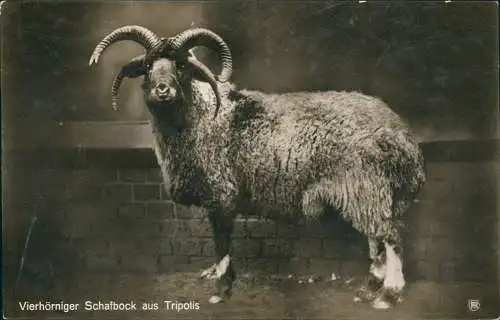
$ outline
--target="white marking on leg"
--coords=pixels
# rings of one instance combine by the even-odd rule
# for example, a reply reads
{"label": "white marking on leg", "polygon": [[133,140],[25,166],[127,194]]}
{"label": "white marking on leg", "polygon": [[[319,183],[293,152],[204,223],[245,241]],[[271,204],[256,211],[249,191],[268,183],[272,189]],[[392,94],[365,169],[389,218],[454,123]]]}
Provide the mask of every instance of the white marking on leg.
{"label": "white marking on leg", "polygon": [[[404,276],[402,270],[402,262],[400,258],[396,253],[394,249],[394,246],[387,243],[385,243],[386,261],[386,273],[385,278],[383,284],[383,289],[388,289],[392,291],[399,292],[403,289],[405,285],[405,281]],[[388,309],[393,306],[390,302],[379,296],[374,300],[372,304],[373,308],[378,309]]]}
{"label": "white marking on leg", "polygon": [[377,261],[373,261],[371,265],[370,266],[370,273],[375,277],[380,280],[384,280],[386,276],[387,272],[387,268],[385,263]]}
{"label": "white marking on leg", "polygon": [[[217,279],[221,279],[223,275],[227,272],[230,262],[230,257],[229,255],[225,255],[218,264],[215,265],[215,275],[213,278]],[[214,295],[209,298],[209,303],[212,304],[216,304],[224,300],[223,299],[222,297],[217,295]]]}
{"label": "white marking on leg", "polygon": [[226,254],[216,266],[216,272],[215,270],[216,276],[219,280],[227,271],[230,261],[230,256]]}
{"label": "white marking on leg", "polygon": [[396,253],[394,249],[394,246],[387,243],[385,243],[386,255],[386,276],[384,280],[383,287],[385,288],[392,289],[398,292],[402,290],[405,285],[405,281],[402,269],[402,262],[400,258]]}
{"label": "white marking on leg", "polygon": [[215,272],[217,264],[215,262],[213,265],[206,269],[202,271],[201,275],[199,276],[202,278],[213,279],[215,276]]}
{"label": "white marking on leg", "polygon": [[379,242],[375,239],[371,237],[368,240],[370,257],[372,260],[372,265],[371,263],[369,272],[379,280],[383,280],[385,278],[386,272],[386,266],[384,261],[383,260],[383,254],[379,255],[378,248]]}

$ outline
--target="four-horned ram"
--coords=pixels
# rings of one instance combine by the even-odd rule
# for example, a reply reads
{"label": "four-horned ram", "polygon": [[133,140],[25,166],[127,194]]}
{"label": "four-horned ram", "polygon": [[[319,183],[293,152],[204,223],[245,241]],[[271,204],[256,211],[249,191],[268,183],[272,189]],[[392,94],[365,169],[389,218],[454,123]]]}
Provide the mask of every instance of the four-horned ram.
{"label": "four-horned ram", "polygon": [[[232,54],[222,38],[210,30],[202,28],[189,29],[169,38],[160,38],[148,29],[138,26],[124,26],[110,33],[95,48],[89,64],[97,63],[106,48],[117,41],[126,40],[134,41],[145,47],[146,53],[133,59],[121,69],[112,84],[112,104],[117,109],[119,87],[125,77],[144,77],[143,87],[146,104],[151,114],[155,141],[155,152],[168,189],[175,202],[206,208],[212,225],[217,262],[203,273],[216,277],[216,295],[210,297],[210,302],[217,303],[230,295],[235,273],[230,253],[232,231],[236,214],[255,212],[267,217],[316,218],[328,208],[334,209],[357,230],[367,236],[372,262],[367,280],[356,293],[355,300],[372,301],[373,308],[389,308],[399,300],[405,283],[402,266],[401,216],[409,207],[425,180],[423,157],[417,143],[399,117],[381,100],[355,92],[302,92],[279,94],[267,94],[255,91],[237,90],[228,82],[232,71]],[[218,54],[222,65],[220,74],[216,76],[194,56],[192,49],[197,46],[205,46]]]}

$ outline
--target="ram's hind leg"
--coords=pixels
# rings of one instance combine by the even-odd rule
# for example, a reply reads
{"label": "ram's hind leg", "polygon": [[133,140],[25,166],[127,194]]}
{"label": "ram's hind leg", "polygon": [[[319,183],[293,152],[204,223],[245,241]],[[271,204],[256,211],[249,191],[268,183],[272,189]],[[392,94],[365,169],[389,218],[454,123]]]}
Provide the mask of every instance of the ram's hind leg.
{"label": "ram's hind leg", "polygon": [[219,212],[214,212],[210,214],[210,219],[212,226],[216,257],[216,262],[213,266],[206,270],[209,273],[206,277],[215,279],[216,285],[216,293],[210,297],[209,302],[212,303],[218,303],[230,297],[233,283],[236,277],[230,253],[231,249],[231,237],[234,227],[233,217],[223,214]]}
{"label": "ram's hind leg", "polygon": [[383,247],[383,244],[374,237],[368,237],[369,250],[370,258],[372,262],[370,266],[369,273],[364,282],[358,289],[354,298],[354,302],[365,301],[372,301],[377,297],[377,293],[382,286],[386,275],[386,266],[385,251]]}
{"label": "ram's hind leg", "polygon": [[394,231],[383,240],[386,262],[386,274],[382,286],[376,299],[372,302],[372,306],[376,309],[389,309],[401,300],[402,293],[406,283],[403,272],[403,268],[402,257],[403,251],[401,239],[398,231]]}

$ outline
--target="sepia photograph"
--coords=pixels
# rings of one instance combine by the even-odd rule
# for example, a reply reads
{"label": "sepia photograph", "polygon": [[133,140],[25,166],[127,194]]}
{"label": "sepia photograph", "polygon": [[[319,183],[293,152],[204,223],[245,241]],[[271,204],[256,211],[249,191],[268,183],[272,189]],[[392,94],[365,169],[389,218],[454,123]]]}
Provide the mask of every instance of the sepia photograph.
{"label": "sepia photograph", "polygon": [[500,173],[498,1],[336,1],[332,0],[80,1],[6,1],[0,1],[2,124],[2,311],[7,319],[500,319],[499,213]]}

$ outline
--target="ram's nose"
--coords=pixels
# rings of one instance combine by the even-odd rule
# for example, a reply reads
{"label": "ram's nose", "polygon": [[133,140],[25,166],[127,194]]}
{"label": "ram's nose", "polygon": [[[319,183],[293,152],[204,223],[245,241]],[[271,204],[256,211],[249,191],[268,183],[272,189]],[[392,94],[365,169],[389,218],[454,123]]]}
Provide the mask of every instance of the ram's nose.
{"label": "ram's nose", "polygon": [[156,90],[158,95],[161,96],[169,96],[171,92],[170,87],[163,83],[161,83],[157,85]]}

